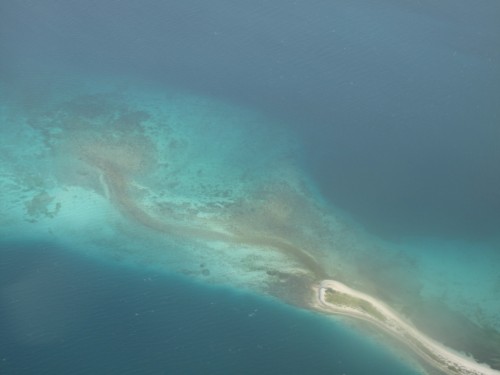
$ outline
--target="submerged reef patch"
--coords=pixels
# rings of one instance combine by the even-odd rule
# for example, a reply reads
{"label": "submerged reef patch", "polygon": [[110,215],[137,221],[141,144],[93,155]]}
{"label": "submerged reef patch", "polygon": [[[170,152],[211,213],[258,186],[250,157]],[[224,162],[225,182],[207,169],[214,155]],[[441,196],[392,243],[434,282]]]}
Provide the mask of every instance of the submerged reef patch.
{"label": "submerged reef patch", "polygon": [[[293,304],[309,308],[311,285],[325,278],[336,279],[383,300],[423,329],[431,326],[427,315],[457,317],[456,312],[447,305],[435,306],[428,297],[424,278],[425,264],[414,255],[366,233],[324,201],[302,165],[299,140],[287,129],[259,113],[211,99],[173,92],[139,88],[127,89],[112,87],[76,90],[72,92],[62,91],[25,111],[13,102],[7,116],[20,132],[5,134],[12,144],[22,144],[26,138],[37,140],[24,148],[5,148],[0,169],[5,205],[2,233],[35,233],[63,243],[74,241],[82,251],[97,257],[184,274],[209,283],[225,284],[275,296]],[[450,347],[467,350],[477,358],[494,365],[495,354],[500,350],[498,326],[471,324],[471,316],[463,316],[469,325],[452,319],[454,326],[465,327],[471,344],[463,347],[446,332],[438,333],[436,339],[449,342]],[[27,155],[38,155],[37,159],[23,163]],[[344,303],[356,304],[360,302],[343,298]],[[366,303],[359,308],[372,310]]]}

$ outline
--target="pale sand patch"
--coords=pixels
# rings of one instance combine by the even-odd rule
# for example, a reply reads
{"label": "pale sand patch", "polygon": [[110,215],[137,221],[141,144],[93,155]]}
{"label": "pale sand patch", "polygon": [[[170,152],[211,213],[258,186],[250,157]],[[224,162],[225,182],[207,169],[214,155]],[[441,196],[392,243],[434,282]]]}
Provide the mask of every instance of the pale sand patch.
{"label": "pale sand patch", "polygon": [[[461,354],[443,345],[424,335],[409,323],[405,321],[383,303],[368,295],[352,289],[341,283],[333,280],[323,280],[320,285],[315,287],[316,295],[316,300],[313,304],[313,307],[327,312],[349,316],[368,321],[376,325],[382,329],[405,343],[424,359],[432,365],[446,373],[452,375],[500,375],[499,371],[490,368],[486,365],[477,363],[474,359]],[[384,319],[378,319],[361,308],[357,308],[350,306],[335,305],[326,301],[326,293],[329,289],[335,292],[342,293],[354,298],[367,302],[382,315]]]}

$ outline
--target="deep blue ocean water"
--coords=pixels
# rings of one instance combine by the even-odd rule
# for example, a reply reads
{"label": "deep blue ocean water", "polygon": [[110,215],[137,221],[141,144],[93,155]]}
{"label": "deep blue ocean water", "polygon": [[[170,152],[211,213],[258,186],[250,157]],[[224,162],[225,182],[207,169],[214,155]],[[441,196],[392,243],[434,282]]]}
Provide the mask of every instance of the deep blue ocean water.
{"label": "deep blue ocean water", "polygon": [[[304,163],[323,195],[378,235],[394,237],[432,235],[463,239],[497,239],[500,225],[499,63],[500,7],[497,0],[475,2],[451,0],[433,1],[258,1],[99,1],[23,0],[0,3],[0,81],[4,92],[29,102],[42,99],[52,80],[63,80],[70,75],[123,76],[216,97],[254,107],[290,124],[290,130],[298,131],[305,146]],[[143,269],[124,268],[84,258],[50,243],[21,242],[0,244],[0,374],[412,374],[410,370],[374,344],[332,321],[270,300],[232,290],[201,285],[175,275],[158,275]]]}
{"label": "deep blue ocean water", "polygon": [[364,0],[355,3],[343,1],[258,1],[252,2],[219,0],[208,3],[198,0],[177,2],[146,0],[141,2],[92,0],[72,2],[46,0],[3,3],[0,28],[2,57],[0,64],[2,78],[11,95],[28,95],[24,89],[29,86],[30,96],[42,95],[46,80],[59,80],[74,74],[120,75],[230,100],[268,112],[298,130],[306,147],[305,163],[326,197],[372,230],[393,237],[418,235],[459,236],[474,238],[497,237],[500,223],[500,177],[496,167],[500,162],[498,123],[499,75],[500,6],[496,0],[484,0],[477,6],[467,1],[445,0],[439,2],[423,1]]}
{"label": "deep blue ocean water", "polygon": [[78,374],[282,374],[365,374],[410,375],[415,373],[394,356],[352,330],[312,313],[293,309],[277,301],[227,289],[197,284],[175,275],[161,275],[139,268],[120,267],[85,258],[49,243],[0,243],[0,371],[1,375]]}

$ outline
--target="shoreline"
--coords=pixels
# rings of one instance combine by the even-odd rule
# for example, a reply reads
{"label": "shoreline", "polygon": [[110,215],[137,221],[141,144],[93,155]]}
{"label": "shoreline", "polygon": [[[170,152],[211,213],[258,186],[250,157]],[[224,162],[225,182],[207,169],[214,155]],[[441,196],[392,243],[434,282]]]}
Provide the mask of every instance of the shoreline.
{"label": "shoreline", "polygon": [[[474,359],[461,354],[435,341],[422,333],[409,323],[405,321],[383,303],[370,296],[352,289],[338,281],[330,280],[322,280],[320,284],[313,287],[315,294],[315,301],[311,304],[314,309],[337,315],[342,315],[370,322],[388,334],[404,343],[429,364],[449,375],[500,375],[500,371],[491,368],[484,364],[477,363]],[[335,305],[334,300],[335,298],[339,303]]]}
{"label": "shoreline", "polygon": [[[300,305],[319,311],[363,320],[405,344],[414,353],[443,373],[453,375],[500,375],[499,371],[446,347],[424,335],[380,301],[337,282],[326,280],[316,285],[311,305],[310,284],[327,278],[329,274],[345,274],[328,268],[336,263],[329,249],[347,248],[355,254],[364,247],[364,236],[359,241],[348,231],[350,227],[320,206],[321,194],[309,189],[306,177],[300,177],[301,169],[290,163],[294,178],[296,172],[300,178],[288,179],[288,172],[273,179],[242,180],[249,192],[256,195],[229,194],[239,205],[234,211],[219,202],[226,202],[227,186],[206,188],[204,184],[240,175],[230,173],[199,181],[195,170],[181,174],[182,166],[194,156],[189,153],[176,160],[178,140],[190,139],[191,131],[184,133],[183,112],[179,112],[179,117],[168,132],[162,132],[164,112],[140,101],[142,96],[126,98],[127,110],[115,109],[113,101],[100,94],[89,98],[101,101],[107,117],[125,119],[130,110],[144,110],[152,116],[151,122],[144,125],[140,121],[129,123],[127,132],[117,123],[111,123],[109,130],[98,132],[100,120],[74,110],[71,103],[81,105],[79,96],[68,102],[64,101],[43,119],[29,118],[25,125],[33,131],[33,152],[43,145],[51,151],[40,156],[45,164],[54,162],[54,176],[40,182],[31,176],[31,168],[26,169],[27,178],[13,179],[20,174],[17,164],[7,165],[5,171],[14,214],[19,214],[19,222],[41,223],[29,228],[39,234],[48,232],[50,236],[90,232],[95,249],[115,239],[116,233],[131,232],[127,226],[144,228],[159,237],[147,242],[140,237],[129,247],[110,255],[119,259],[128,259],[140,263],[156,262],[167,270],[193,275],[201,275],[210,282],[231,283],[261,292],[270,285],[281,298],[288,302],[289,294],[300,300]],[[142,248],[152,244],[162,249],[161,237],[204,243],[209,245],[186,247],[186,254],[163,256],[143,255]],[[346,294],[368,310],[332,304],[327,301],[328,288]],[[171,184],[196,182],[201,190],[194,189],[185,196],[181,188],[171,188],[162,182],[168,176]],[[193,157],[195,167],[204,167],[205,175],[217,172],[217,163],[205,165]],[[210,279],[198,266],[212,259]],[[75,125],[63,125],[62,119],[75,119]],[[200,145],[187,143],[187,151]],[[214,150],[210,157],[223,155]],[[164,109],[175,113],[176,106]],[[87,121],[97,127],[86,128]],[[297,280],[300,284],[300,296],[297,292]],[[196,194],[204,194],[199,202]],[[149,232],[140,233],[149,239]],[[343,252],[334,255],[341,259]],[[59,213],[58,203],[64,208]]]}

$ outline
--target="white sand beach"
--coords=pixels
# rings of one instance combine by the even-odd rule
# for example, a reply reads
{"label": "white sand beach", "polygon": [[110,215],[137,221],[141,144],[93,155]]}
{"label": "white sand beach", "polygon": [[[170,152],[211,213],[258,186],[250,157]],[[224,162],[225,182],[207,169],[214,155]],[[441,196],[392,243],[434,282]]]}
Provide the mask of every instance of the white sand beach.
{"label": "white sand beach", "polygon": [[[344,284],[333,280],[324,280],[315,288],[317,298],[313,306],[323,311],[352,317],[369,321],[406,344],[430,364],[451,375],[498,375],[500,372],[483,364],[477,363],[474,359],[461,354],[431,339],[419,331],[409,323],[405,321],[383,303],[368,295],[350,288]],[[350,303],[335,304],[329,301],[328,293],[337,293]]]}

